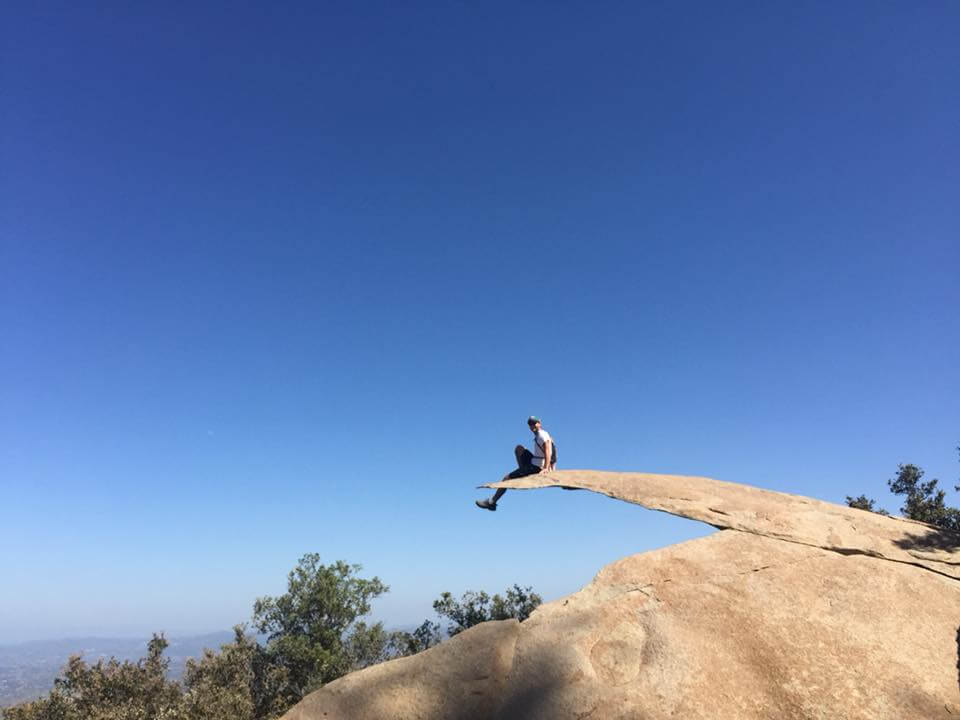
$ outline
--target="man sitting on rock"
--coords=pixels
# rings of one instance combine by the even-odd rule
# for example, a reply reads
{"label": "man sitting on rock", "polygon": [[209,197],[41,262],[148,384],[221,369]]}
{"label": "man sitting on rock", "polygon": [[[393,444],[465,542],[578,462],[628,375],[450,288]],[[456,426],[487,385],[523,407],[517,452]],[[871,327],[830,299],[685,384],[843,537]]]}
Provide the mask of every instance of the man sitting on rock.
{"label": "man sitting on rock", "polygon": [[[527,423],[534,436],[533,448],[532,452],[522,445],[517,445],[514,450],[518,468],[504,476],[503,480],[518,478],[555,469],[556,457],[555,448],[551,436],[542,426],[540,419],[535,416],[529,416]],[[478,507],[492,511],[497,510],[497,503],[507,490],[503,488],[498,488],[492,498],[475,501]]]}

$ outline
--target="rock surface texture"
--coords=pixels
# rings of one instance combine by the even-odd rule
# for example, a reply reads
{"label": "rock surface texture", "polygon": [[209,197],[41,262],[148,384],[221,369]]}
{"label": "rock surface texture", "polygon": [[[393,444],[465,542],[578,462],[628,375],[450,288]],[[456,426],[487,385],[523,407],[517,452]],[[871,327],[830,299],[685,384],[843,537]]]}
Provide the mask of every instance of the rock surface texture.
{"label": "rock surface texture", "polygon": [[819,719],[907,720],[960,718],[960,538],[924,524],[881,516],[808,498],[697,477],[572,470],[549,473],[488,485],[516,489],[554,487],[580,488],[704,522],[724,530],[711,536],[623,559],[603,569],[589,586],[571,596],[542,606],[527,620],[481,624],[430,650],[353,673],[308,696],[284,716],[285,720],[591,719]]}

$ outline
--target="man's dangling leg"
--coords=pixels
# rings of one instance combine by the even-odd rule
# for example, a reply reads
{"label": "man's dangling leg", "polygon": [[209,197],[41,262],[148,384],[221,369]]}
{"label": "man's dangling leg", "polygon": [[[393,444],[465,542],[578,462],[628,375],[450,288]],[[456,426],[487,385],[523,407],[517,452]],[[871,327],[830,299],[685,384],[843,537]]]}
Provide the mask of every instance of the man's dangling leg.
{"label": "man's dangling leg", "polygon": [[[541,469],[537,467],[533,464],[533,456],[531,452],[522,445],[515,446],[515,457],[517,461],[517,468],[507,475],[504,479],[515,479],[539,473]],[[491,501],[494,505],[501,498],[506,491],[506,488],[498,488],[495,493]]]}
{"label": "man's dangling leg", "polygon": [[[531,475],[540,472],[540,468],[533,465],[531,452],[521,445],[515,446],[515,458],[517,462],[517,468],[504,476],[503,480],[514,479]],[[483,509],[491,510],[495,510],[497,503],[506,492],[506,488],[497,488],[493,496],[489,500],[476,501],[476,504]]]}
{"label": "man's dangling leg", "polygon": [[[517,465],[516,469],[505,476],[503,480],[512,479],[525,476],[524,467],[529,464],[529,458],[533,456],[523,445],[517,445],[514,452]],[[495,505],[502,497],[506,492],[506,488],[497,488],[490,502]]]}

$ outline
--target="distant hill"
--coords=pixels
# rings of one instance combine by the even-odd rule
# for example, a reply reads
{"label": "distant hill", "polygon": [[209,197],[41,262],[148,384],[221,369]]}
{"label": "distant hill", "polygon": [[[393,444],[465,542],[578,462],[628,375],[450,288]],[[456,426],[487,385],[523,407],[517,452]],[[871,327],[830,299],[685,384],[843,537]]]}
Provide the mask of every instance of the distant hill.
{"label": "distant hill", "polygon": [[[146,655],[148,639],[86,637],[32,642],[0,646],[0,708],[44,695],[51,689],[55,678],[71,655],[79,653],[89,662],[115,657],[121,660],[136,660]],[[201,656],[205,648],[217,650],[224,644],[231,642],[234,636],[230,630],[201,635],[168,639],[170,644],[164,655],[171,660],[169,676],[178,680],[182,675],[187,658]]]}

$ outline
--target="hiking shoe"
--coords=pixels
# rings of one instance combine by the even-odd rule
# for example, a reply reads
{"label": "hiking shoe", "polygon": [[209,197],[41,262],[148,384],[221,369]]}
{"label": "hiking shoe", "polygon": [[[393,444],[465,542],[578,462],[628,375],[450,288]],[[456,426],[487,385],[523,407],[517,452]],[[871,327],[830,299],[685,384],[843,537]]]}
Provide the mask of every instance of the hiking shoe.
{"label": "hiking shoe", "polygon": [[492,511],[496,511],[497,507],[496,503],[494,503],[489,499],[475,501],[475,504],[480,508]]}

